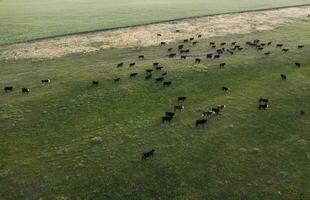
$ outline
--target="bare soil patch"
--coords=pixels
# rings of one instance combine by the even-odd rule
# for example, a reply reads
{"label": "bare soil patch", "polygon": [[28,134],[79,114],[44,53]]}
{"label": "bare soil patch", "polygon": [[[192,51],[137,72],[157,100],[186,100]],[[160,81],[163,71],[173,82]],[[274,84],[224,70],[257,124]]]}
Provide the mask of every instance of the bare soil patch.
{"label": "bare soil patch", "polygon": [[[296,19],[309,19],[310,11],[310,6],[306,7],[298,7],[275,10],[223,15],[188,19],[176,21],[122,29],[93,33],[67,36],[39,41],[4,46],[0,47],[0,59],[42,58],[51,58],[64,56],[65,54],[91,52],[107,48],[118,48],[139,47],[157,45],[163,41],[168,43],[187,38],[196,36],[201,33],[204,39],[216,36],[223,36],[229,34],[242,34],[257,31],[270,30]],[[156,36],[158,32],[163,36]],[[180,30],[180,33],[176,33],[176,30]]]}

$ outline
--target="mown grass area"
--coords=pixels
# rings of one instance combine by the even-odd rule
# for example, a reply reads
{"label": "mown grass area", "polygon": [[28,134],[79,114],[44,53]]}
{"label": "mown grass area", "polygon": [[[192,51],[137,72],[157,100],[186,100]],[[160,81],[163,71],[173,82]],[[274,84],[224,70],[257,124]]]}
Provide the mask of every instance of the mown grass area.
{"label": "mown grass area", "polygon": [[[219,60],[203,60],[201,64],[194,64],[193,58],[185,60],[165,58],[167,46],[176,48],[177,44],[170,44],[165,47],[151,47],[136,49],[109,49],[100,51],[94,54],[78,54],[50,60],[23,60],[0,63],[1,75],[0,86],[13,85],[17,90],[6,94],[1,90],[0,98],[0,199],[250,199],[307,199],[310,194],[310,154],[309,150],[310,112],[310,39],[307,35],[310,31],[309,21],[298,21],[272,31],[259,32],[243,35],[232,35],[203,40],[195,47],[189,46],[192,54],[210,51],[208,41],[225,42],[237,41],[243,45],[247,41],[255,39],[274,42],[265,51],[272,51],[269,57],[253,49],[247,49],[232,56],[226,54]],[[144,70],[151,67],[155,61],[160,62],[168,73],[166,79],[172,81],[171,87],[164,88],[153,80],[144,81]],[[201,117],[201,112],[219,104],[223,104],[227,106],[220,115],[210,119],[206,128],[196,128],[193,123]],[[161,125],[160,120],[165,111],[172,111],[178,96],[186,96],[185,109],[169,124]],[[257,110],[258,97],[267,97],[270,101],[270,107],[265,111]],[[146,161],[141,161],[141,152],[152,148],[156,149],[155,157]],[[115,65],[123,60],[127,64],[135,60],[138,67],[117,69]],[[277,42],[290,49],[288,53],[284,53],[274,47]],[[27,95],[21,95],[20,87],[29,87],[32,91]],[[103,141],[99,144],[92,144],[91,139],[95,137],[101,137]],[[40,80],[49,78],[53,81],[49,85],[41,85]],[[96,88],[91,86],[91,80],[100,80],[100,85]],[[232,87],[228,94],[220,90],[222,86]],[[128,78],[131,72],[139,72],[137,79]],[[280,73],[287,74],[288,81],[280,81]],[[217,66],[222,61],[228,63],[223,70]],[[121,77],[121,82],[114,84],[112,78]],[[140,61],[136,58],[142,54],[146,56],[146,60]],[[299,44],[304,44],[306,48],[299,50],[295,47]],[[303,66],[298,68],[293,64],[298,60]],[[301,109],[307,113],[303,117],[299,113]]]}
{"label": "mown grass area", "polygon": [[235,1],[227,0],[125,0],[31,0],[23,1],[17,0],[0,0],[0,45],[14,43],[39,38],[72,33],[111,28],[135,25],[194,16],[216,14],[228,12],[237,12],[257,9],[261,9],[309,4],[309,0],[239,0]]}

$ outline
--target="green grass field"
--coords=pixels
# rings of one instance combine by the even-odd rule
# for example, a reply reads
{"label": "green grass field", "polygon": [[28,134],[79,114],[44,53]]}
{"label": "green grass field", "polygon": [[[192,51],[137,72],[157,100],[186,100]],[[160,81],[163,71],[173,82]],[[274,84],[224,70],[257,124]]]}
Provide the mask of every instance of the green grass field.
{"label": "green grass field", "polygon": [[[306,36],[310,31],[309,21],[298,21],[272,31],[259,32],[243,35],[231,35],[201,41],[197,47],[190,47],[192,53],[210,52],[209,41],[226,42],[238,41],[242,45],[247,41],[255,39],[274,42],[265,51],[271,51],[271,55],[267,57],[253,49],[247,49],[232,56],[227,54],[219,60],[203,60],[201,64],[194,64],[193,58],[184,61],[165,58],[167,47],[151,47],[136,49],[106,49],[93,54],[81,55],[77,54],[50,60],[20,60],[0,63],[1,76],[0,87],[12,85],[17,89],[10,93],[0,92],[0,199],[6,200],[27,199],[208,199],[245,199],[249,200],[270,199],[282,200],[286,199],[307,200],[310,194],[310,153],[309,148],[310,116],[310,38]],[[155,61],[160,62],[168,73],[166,79],[172,81],[171,87],[164,88],[153,80],[144,81],[144,70],[151,67]],[[193,123],[200,118],[202,110],[207,110],[220,103],[227,106],[220,115],[211,119],[205,128],[196,128]],[[160,120],[166,110],[171,112],[178,96],[187,96],[184,109],[170,124],[162,125]],[[257,106],[259,97],[270,98],[270,107],[265,111],[258,111]],[[155,158],[141,162],[141,152],[151,148],[156,148]],[[291,50],[286,54],[275,48],[275,43],[282,43]],[[32,91],[27,95],[21,95],[20,87],[29,87]],[[91,138],[101,137],[103,141],[99,144],[91,144]],[[126,62],[126,67],[116,70],[115,65],[122,61]],[[50,85],[42,85],[40,81],[49,78],[53,81]],[[91,86],[91,80],[100,80],[100,85],[96,88]],[[222,86],[230,86],[232,91],[225,93],[220,90]],[[128,79],[131,72],[139,72],[137,79]],[[288,81],[280,81],[280,73],[287,74]],[[137,61],[137,67],[129,68],[127,63]],[[147,57],[144,61],[138,61],[137,56],[143,54]],[[223,61],[228,65],[222,70],[217,66]],[[305,48],[297,51],[296,44],[304,44]],[[121,82],[116,84],[111,79],[121,77]],[[298,68],[293,64],[298,60],[303,66]],[[307,113],[303,117],[299,113],[301,108]],[[172,48],[178,44],[169,44]],[[160,76],[155,72],[154,77]]]}
{"label": "green grass field", "polygon": [[119,27],[160,21],[165,20],[187,17],[249,10],[271,8],[282,6],[309,4],[310,0],[233,0],[138,0],[44,0],[29,0],[25,1],[17,0],[0,0],[0,45],[24,41],[39,38],[78,32]]}

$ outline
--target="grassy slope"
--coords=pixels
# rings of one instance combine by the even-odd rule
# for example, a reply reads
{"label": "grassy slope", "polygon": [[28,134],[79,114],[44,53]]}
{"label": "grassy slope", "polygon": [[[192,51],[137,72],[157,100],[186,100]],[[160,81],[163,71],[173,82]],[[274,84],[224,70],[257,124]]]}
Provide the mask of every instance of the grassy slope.
{"label": "grassy slope", "polygon": [[25,1],[15,0],[0,0],[0,44],[13,43],[38,38],[69,33],[116,27],[125,26],[185,17],[236,11],[241,11],[255,9],[305,4],[310,3],[310,0],[262,0],[258,1],[254,0],[239,0],[235,1],[227,0],[155,0],[61,0],[29,0]]}
{"label": "grassy slope", "polygon": [[[0,63],[1,69],[0,87],[11,84],[18,88],[26,86],[33,90],[31,94],[22,96],[19,91],[8,94],[0,93],[0,199],[67,199],[178,199],[239,199],[243,197],[250,199],[305,199],[309,194],[310,181],[309,146],[298,145],[297,140],[301,138],[309,141],[310,85],[310,38],[305,36],[310,32],[309,22],[299,22],[271,31],[254,33],[246,35],[233,35],[222,38],[214,38],[215,41],[239,41],[240,43],[257,38],[267,41],[282,42],[291,49],[289,53],[284,54],[272,47],[272,54],[269,59],[253,50],[248,50],[233,56],[226,56],[219,61],[205,61],[198,65],[193,65],[193,60],[181,61],[158,59],[168,71],[168,79],[173,80],[173,86],[165,89],[151,81],[144,81],[141,74],[134,81],[127,78],[130,72],[142,72],[156,60],[143,61],[134,69],[125,68],[121,70],[115,70],[115,63],[125,60],[132,61],[140,54],[144,54],[148,57],[163,57],[166,48],[150,47],[141,49],[105,50],[93,55],[71,55],[63,58],[38,62],[25,60],[8,63]],[[203,110],[218,104],[228,105],[222,115],[212,119],[206,128],[198,129],[193,126],[194,121],[201,115],[197,110]],[[177,96],[188,96],[184,111],[169,125],[160,125],[160,118],[165,111],[171,110]],[[262,96],[267,97],[271,100],[271,107],[266,111],[257,111],[257,99]],[[140,160],[141,151],[150,148],[156,148],[156,155],[154,159],[146,162]],[[207,52],[209,48],[206,40],[191,50],[199,52]],[[101,145],[94,146],[90,144],[90,138],[100,136],[104,139]],[[44,78],[51,78],[53,82],[50,86],[42,86],[39,81]],[[240,148],[252,149],[256,147],[260,149],[259,153],[241,152]],[[90,80],[100,80],[101,85],[97,88],[90,88]],[[219,88],[224,85],[230,86],[233,90],[225,95]],[[123,81],[119,84],[113,84],[110,79],[121,75]],[[279,73],[285,73],[288,77],[288,82],[279,81]],[[217,67],[219,62],[225,62],[229,65],[222,71]],[[306,48],[299,51],[293,47],[300,43],[305,44]],[[299,70],[293,64],[295,60],[304,64]],[[290,177],[286,179],[281,176],[280,171],[287,171]],[[302,117],[298,113],[303,108],[308,114]]]}

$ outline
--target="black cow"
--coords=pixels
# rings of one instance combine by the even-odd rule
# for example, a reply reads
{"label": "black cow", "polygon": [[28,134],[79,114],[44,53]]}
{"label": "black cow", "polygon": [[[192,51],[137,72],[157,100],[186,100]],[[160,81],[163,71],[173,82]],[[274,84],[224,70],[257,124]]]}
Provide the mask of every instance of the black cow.
{"label": "black cow", "polygon": [[271,42],[269,42],[268,41],[267,46],[269,46],[273,43]]}
{"label": "black cow", "polygon": [[211,48],[215,49],[216,47],[216,45],[212,45]]}
{"label": "black cow", "polygon": [[180,50],[180,53],[189,53],[190,50],[188,49],[184,50]]}
{"label": "black cow", "polygon": [[120,81],[120,78],[116,78],[114,79],[113,79],[115,83]]}
{"label": "black cow", "polygon": [[214,54],[210,53],[206,55],[206,58],[209,59],[213,57],[213,55]]}
{"label": "black cow", "polygon": [[201,59],[197,58],[195,59],[195,63],[200,63],[201,61]]}
{"label": "black cow", "polygon": [[152,74],[150,74],[146,76],[145,79],[146,80],[151,79],[152,78]]}
{"label": "black cow", "polygon": [[24,94],[25,93],[29,93],[30,91],[30,89],[28,88],[22,88],[22,93]]}
{"label": "black cow", "polygon": [[215,42],[210,42],[210,44],[209,42],[210,46],[215,45]]}
{"label": "black cow", "polygon": [[203,36],[200,34],[196,37],[201,38]]}
{"label": "black cow", "polygon": [[157,35],[158,36],[160,36],[158,37],[162,36],[159,32]]}
{"label": "black cow", "polygon": [[130,76],[130,78],[132,78],[136,77],[138,73],[131,73]]}
{"label": "black cow", "polygon": [[287,80],[287,79],[286,75],[282,74],[279,76],[281,76],[281,80]]}
{"label": "black cow", "polygon": [[172,83],[171,81],[165,81],[164,83],[163,81],[163,86],[166,87],[170,86]]}
{"label": "black cow", "polygon": [[270,55],[270,52],[268,51],[269,52],[266,52],[263,54],[267,56]]}
{"label": "black cow", "polygon": [[219,67],[220,65],[220,68],[222,68],[227,64],[225,63],[220,63]]}
{"label": "black cow", "polygon": [[133,67],[137,64],[135,63],[131,63],[130,62],[129,67]]}
{"label": "black cow", "polygon": [[160,45],[162,46],[166,45],[166,42],[161,42]]}
{"label": "black cow", "polygon": [[305,111],[301,110],[300,111],[300,115],[305,115],[306,114]]}
{"label": "black cow", "polygon": [[268,99],[264,98],[259,98],[259,103],[262,104],[266,104],[270,101]]}
{"label": "black cow", "polygon": [[174,58],[176,55],[176,53],[172,53],[167,56],[170,58]]}
{"label": "black cow", "polygon": [[290,50],[286,48],[281,50],[283,51],[281,52],[288,52]]}
{"label": "black cow", "polygon": [[178,46],[178,50],[180,50],[184,48],[184,45],[182,44]]}
{"label": "black cow", "polygon": [[99,85],[99,81],[92,81],[92,85],[94,86],[98,86]]}
{"label": "black cow", "polygon": [[230,88],[228,87],[222,87],[222,90],[226,92],[230,90]]}
{"label": "black cow", "polygon": [[184,108],[184,106],[182,105],[175,105],[174,107],[174,111],[182,111]]}
{"label": "black cow", "polygon": [[162,123],[168,122],[168,123],[174,118],[171,116],[163,116],[162,119]]}
{"label": "black cow", "polygon": [[186,43],[190,40],[187,39],[184,39],[183,42]]}
{"label": "black cow", "polygon": [[172,48],[168,48],[168,50],[166,51],[170,52],[174,49]]}
{"label": "black cow", "polygon": [[145,70],[146,74],[152,73],[153,71],[153,69],[147,69]]}
{"label": "black cow", "polygon": [[265,110],[270,106],[267,104],[259,104],[258,109],[261,110]]}
{"label": "black cow", "polygon": [[163,66],[158,66],[156,67],[155,68],[156,71],[161,71],[163,68]]}
{"label": "black cow", "polygon": [[154,155],[155,150],[153,148],[152,150],[145,152],[142,154],[142,160],[145,160],[150,157],[153,157]]}
{"label": "black cow", "polygon": [[300,63],[296,62],[295,61],[295,65],[298,67],[302,66],[301,65]]}
{"label": "black cow", "polygon": [[283,47],[283,44],[278,44],[277,43],[276,48],[280,48]]}
{"label": "black cow", "polygon": [[144,55],[141,55],[137,58],[142,59],[146,58],[145,57]]}
{"label": "black cow", "polygon": [[180,33],[180,30],[176,30],[176,33]]}
{"label": "black cow", "polygon": [[156,78],[155,81],[157,82],[161,82],[165,79],[162,77],[158,77],[160,78]]}
{"label": "black cow", "polygon": [[12,92],[13,91],[13,87],[11,86],[6,86],[5,88],[4,86],[4,91],[7,92]]}
{"label": "black cow", "polygon": [[174,117],[175,115],[175,113],[173,112],[165,112],[165,116]]}
{"label": "black cow", "polygon": [[236,44],[236,42],[232,42],[231,45],[232,46]]}
{"label": "black cow", "polygon": [[226,42],[223,42],[219,44],[222,46],[226,45]]}
{"label": "black cow", "polygon": [[52,81],[49,79],[43,79],[45,80],[41,80],[42,84],[48,84]]}
{"label": "black cow", "polygon": [[122,62],[117,64],[117,68],[122,67],[124,63]]}
{"label": "black cow", "polygon": [[201,126],[205,126],[207,123],[207,119],[198,119],[200,120],[196,120],[195,125],[196,127]]}
{"label": "black cow", "polygon": [[194,37],[192,37],[191,36],[190,41],[193,41],[194,39]]}
{"label": "black cow", "polygon": [[192,42],[192,45],[197,45],[197,43],[199,42],[196,41]]}
{"label": "black cow", "polygon": [[159,65],[159,64],[160,63],[156,62],[154,63],[153,64],[154,68],[155,67]]}
{"label": "black cow", "polygon": [[214,54],[214,59],[219,59],[220,57],[219,53],[218,55],[217,53],[215,56]]}
{"label": "black cow", "polygon": [[300,49],[304,48],[304,45],[298,45],[297,48]]}
{"label": "black cow", "polygon": [[186,59],[188,57],[184,55],[183,56],[182,54],[181,59]]}
{"label": "black cow", "polygon": [[184,102],[186,99],[186,97],[184,96],[180,97],[178,97],[177,100],[179,102]]}
{"label": "black cow", "polygon": [[167,74],[167,72],[163,72],[162,75],[162,76],[166,76]]}

